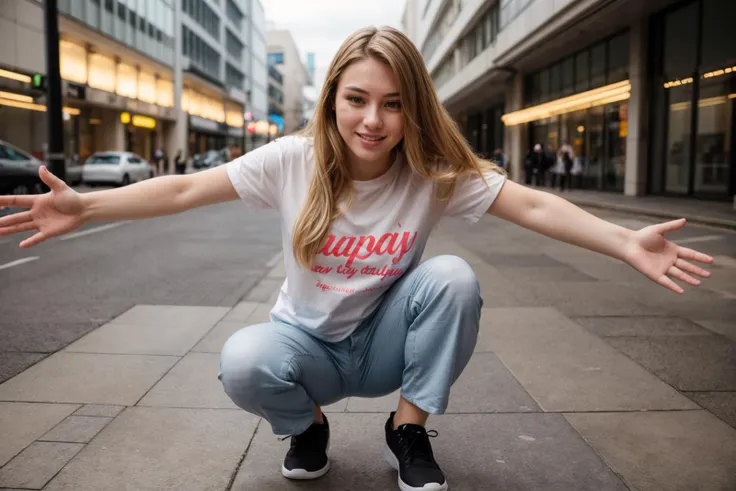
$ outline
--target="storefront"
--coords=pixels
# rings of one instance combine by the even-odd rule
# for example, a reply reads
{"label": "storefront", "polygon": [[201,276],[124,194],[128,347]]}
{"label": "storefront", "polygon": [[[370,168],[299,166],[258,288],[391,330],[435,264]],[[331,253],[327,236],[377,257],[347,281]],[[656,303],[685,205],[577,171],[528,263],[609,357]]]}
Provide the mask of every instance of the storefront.
{"label": "storefront", "polygon": [[496,149],[502,149],[504,144],[504,126],[501,118],[504,111],[504,103],[500,101],[485,108],[480,111],[469,114],[466,121],[465,128],[466,137],[476,153],[486,158],[492,158]]}
{"label": "storefront", "polygon": [[541,145],[553,161],[560,147],[567,142],[574,151],[573,182],[576,187],[622,192],[624,188],[626,151],[626,140],[628,132],[628,103],[631,87],[628,79],[629,49],[628,31],[623,31],[598,42],[524,77],[524,109],[504,115],[502,119],[507,126],[524,125],[525,153],[532,149],[536,143]]}
{"label": "storefront", "polygon": [[649,193],[688,196],[710,199],[730,199],[736,192],[736,153],[733,148],[736,137],[736,29],[733,22],[736,17],[736,3],[732,0],[692,0],[681,3],[653,17],[651,24],[652,37],[651,58],[654,62],[652,86],[651,123],[652,144],[650,150]]}

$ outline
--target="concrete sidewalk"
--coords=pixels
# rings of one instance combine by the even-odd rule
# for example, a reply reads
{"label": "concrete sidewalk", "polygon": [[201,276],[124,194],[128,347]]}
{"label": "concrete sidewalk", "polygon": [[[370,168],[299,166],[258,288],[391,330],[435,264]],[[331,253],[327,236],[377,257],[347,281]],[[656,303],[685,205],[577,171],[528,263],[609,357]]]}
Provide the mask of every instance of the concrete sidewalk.
{"label": "concrete sidewalk", "polygon": [[[480,336],[474,356],[453,390],[448,414],[430,419],[428,427],[440,433],[432,444],[452,490],[459,490],[731,491],[736,489],[736,331],[733,321],[733,301],[704,290],[676,298],[612,260],[577,250],[494,220],[485,220],[474,230],[461,225],[443,226],[426,250],[426,257],[448,252],[463,256],[477,272],[485,300]],[[300,489],[385,491],[396,489],[396,475],[382,459],[383,423],[397,401],[397,394],[374,399],[349,398],[326,408],[333,430],[330,473],[314,483],[294,483],[280,476],[280,466],[289,442],[276,439],[267,423],[236,408],[224,393],[217,377],[220,348],[228,337],[243,326],[265,320],[285,273],[279,264],[234,308],[138,305],[0,386],[0,489],[42,489],[46,491],[189,490],[283,491]],[[725,288],[736,294],[736,269],[722,268]]]}

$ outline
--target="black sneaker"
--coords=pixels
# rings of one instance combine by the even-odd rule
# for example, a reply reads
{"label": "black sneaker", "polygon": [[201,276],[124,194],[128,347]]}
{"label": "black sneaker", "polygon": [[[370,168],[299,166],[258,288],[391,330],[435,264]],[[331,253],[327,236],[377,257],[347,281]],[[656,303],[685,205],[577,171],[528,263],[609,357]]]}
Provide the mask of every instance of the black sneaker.
{"label": "black sneaker", "polygon": [[437,437],[437,432],[433,430],[428,433],[423,426],[411,424],[400,425],[396,430],[392,429],[395,412],[392,412],[385,426],[386,442],[384,449],[384,455],[389,464],[398,471],[398,484],[401,491],[447,491],[448,485],[443,473],[434,459],[429,437]]}
{"label": "black sneaker", "polygon": [[327,473],[330,467],[330,462],[328,456],[330,432],[327,418],[323,414],[324,424],[313,423],[304,433],[291,437],[291,446],[285,457],[282,469],[282,475],[290,479],[304,480],[315,479],[320,477]]}

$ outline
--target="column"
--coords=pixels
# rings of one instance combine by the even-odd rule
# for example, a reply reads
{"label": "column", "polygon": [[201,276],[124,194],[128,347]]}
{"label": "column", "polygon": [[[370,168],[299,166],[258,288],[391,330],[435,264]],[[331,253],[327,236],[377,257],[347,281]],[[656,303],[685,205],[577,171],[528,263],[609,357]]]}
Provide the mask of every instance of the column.
{"label": "column", "polygon": [[168,160],[167,164],[168,168],[165,172],[172,174],[174,173],[174,167],[173,158],[180,149],[185,158],[192,157],[187,154],[187,140],[188,118],[186,113],[182,109],[183,76],[182,71],[182,59],[181,16],[181,1],[174,1],[174,52],[173,56],[174,64],[174,112],[175,120],[173,123],[166,125],[166,148],[165,152]]}
{"label": "column", "polygon": [[96,142],[96,148],[108,151],[125,151],[125,127],[120,120],[120,112],[116,110],[102,110],[102,123],[99,127],[101,134],[101,138],[102,142]]}
{"label": "column", "polygon": [[648,133],[647,91],[648,87],[647,73],[648,37],[647,19],[644,18],[631,25],[629,33],[629,70],[631,85],[631,96],[628,102],[628,131],[626,145],[626,156],[624,194],[628,196],[639,196],[646,193],[646,185],[648,146],[647,147]]}
{"label": "column", "polygon": [[[523,165],[525,137],[524,133],[525,125],[505,126],[504,147],[504,152],[506,156],[507,168],[510,174],[510,178],[516,182],[521,182],[523,179]],[[507,89],[504,113],[509,113],[523,108],[523,74],[517,73],[511,80],[510,85]]]}

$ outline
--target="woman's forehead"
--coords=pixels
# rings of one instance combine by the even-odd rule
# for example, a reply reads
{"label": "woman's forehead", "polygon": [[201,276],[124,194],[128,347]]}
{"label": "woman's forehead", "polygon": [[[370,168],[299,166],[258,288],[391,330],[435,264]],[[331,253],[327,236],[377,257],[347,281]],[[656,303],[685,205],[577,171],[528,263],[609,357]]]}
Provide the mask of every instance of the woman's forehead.
{"label": "woman's forehead", "polygon": [[344,70],[339,81],[339,86],[343,88],[348,88],[373,95],[384,96],[388,94],[400,92],[400,88],[397,80],[392,70],[387,64],[371,58],[367,58],[353,63]]}

